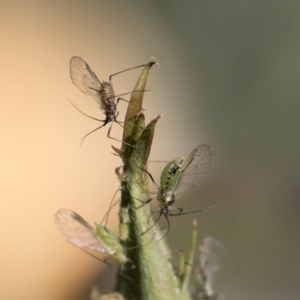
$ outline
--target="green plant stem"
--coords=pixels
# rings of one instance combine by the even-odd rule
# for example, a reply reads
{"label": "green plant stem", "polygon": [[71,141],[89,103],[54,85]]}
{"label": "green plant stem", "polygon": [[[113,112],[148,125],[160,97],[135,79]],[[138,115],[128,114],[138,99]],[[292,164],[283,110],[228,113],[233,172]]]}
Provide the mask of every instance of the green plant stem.
{"label": "green plant stem", "polygon": [[143,95],[150,67],[155,63],[151,62],[144,68],[133,92],[131,98],[125,119],[123,141],[131,145],[123,144],[121,150],[115,149],[122,158],[124,163],[123,172],[121,176],[121,185],[122,189],[119,215],[120,219],[120,241],[127,252],[126,254],[129,260],[123,267],[122,273],[119,277],[118,290],[127,300],[168,300],[181,299],[180,284],[179,280],[175,274],[171,260],[170,252],[163,238],[161,241],[162,234],[157,224],[150,229],[154,222],[150,209],[150,204],[145,204],[141,201],[149,200],[147,175],[145,171],[147,162],[150,151],[155,128],[160,116],[152,120],[144,129],[144,117],[141,111]]}

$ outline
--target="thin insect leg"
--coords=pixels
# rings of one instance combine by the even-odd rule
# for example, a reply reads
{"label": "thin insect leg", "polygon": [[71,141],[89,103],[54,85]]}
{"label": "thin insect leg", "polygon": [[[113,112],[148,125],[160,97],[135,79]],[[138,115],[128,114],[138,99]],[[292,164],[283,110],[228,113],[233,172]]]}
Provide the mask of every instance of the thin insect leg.
{"label": "thin insect leg", "polygon": [[[147,173],[153,183],[158,187],[158,186],[154,180],[153,176],[152,175],[152,174],[145,169],[141,167],[134,163],[136,166]],[[152,201],[155,197],[150,198],[146,200],[142,200],[138,198],[134,197],[137,200],[143,203],[144,204],[146,204]],[[134,208],[138,208],[140,207],[136,207]]]}
{"label": "thin insect leg", "polygon": [[131,204],[134,209],[138,209],[144,205],[152,201],[155,197],[153,197],[145,201],[142,200],[138,198],[134,197],[133,198],[143,203],[142,205],[138,206],[134,206]]}
{"label": "thin insect leg", "polygon": [[[109,99],[113,99],[117,97],[126,95],[134,93],[142,92],[146,92],[151,90],[139,90],[141,91],[136,91],[123,93],[118,95],[115,95],[111,97],[106,98],[109,100]],[[92,87],[90,87],[88,88],[97,92],[100,92],[99,89],[96,89]],[[129,101],[122,98],[120,99],[123,99],[125,101],[129,102]]]}
{"label": "thin insect leg", "polygon": [[130,144],[122,141],[118,139],[114,138],[110,136],[110,132],[112,127],[112,124],[115,123],[113,122],[118,123],[117,121],[112,121],[108,131],[107,136],[109,138],[120,142],[127,145],[133,147],[137,147],[135,146]]}
{"label": "thin insect leg", "polygon": [[111,267],[111,265],[110,265],[105,261],[107,260],[102,260],[95,255],[84,249],[81,249],[81,250],[92,257],[101,262],[106,264]]}
{"label": "thin insect leg", "polygon": [[147,65],[141,65],[134,67],[123,70],[119,72],[113,74],[109,76],[110,85],[111,83],[112,85],[111,81],[112,83],[112,77],[116,75],[120,74],[127,71],[142,67],[144,67]]}
{"label": "thin insect leg", "polygon": [[73,102],[68,99],[68,100],[74,107],[76,109],[81,113],[86,116],[90,118],[101,122],[105,122],[105,120],[101,120],[88,115],[79,109]]}
{"label": "thin insect leg", "polygon": [[119,274],[126,278],[132,280],[131,278],[124,275],[120,272],[118,270],[118,268],[108,262],[108,259],[103,259],[103,260],[99,258],[95,255],[86,250],[82,249],[84,252],[97,260],[108,265],[111,269],[112,268],[116,273],[121,273]]}
{"label": "thin insect leg", "polygon": [[[121,124],[119,123],[125,123],[123,122],[115,121],[115,123],[116,123],[123,128],[125,127]],[[117,117],[119,113],[120,112],[117,112]]]}
{"label": "thin insect leg", "polygon": [[102,260],[101,260],[92,254],[88,252],[86,253],[88,253],[95,258],[102,262],[106,264],[111,268],[117,273],[121,275],[123,277],[127,279],[132,281],[133,279],[125,275],[120,271],[119,272],[119,268],[114,265],[108,262],[111,260],[115,263],[115,261],[114,260],[109,258]]}
{"label": "thin insect leg", "polygon": [[139,246],[136,246],[130,247],[126,249],[127,251],[130,250],[136,249],[140,248],[145,247],[150,244],[152,244],[152,243],[155,238],[155,236],[156,232],[154,231],[152,236],[149,242],[146,242],[146,243]]}
{"label": "thin insect leg", "polygon": [[81,146],[85,138],[89,135],[103,127],[109,122],[105,121],[104,120],[104,124],[90,132],[83,137],[81,141],[80,146]]}
{"label": "thin insect leg", "polygon": [[167,222],[168,226],[167,232],[163,235],[164,236],[160,238],[156,243],[157,243],[167,236],[170,231],[170,223],[168,218],[168,214],[166,212],[162,211],[160,214],[160,216],[163,214]]}
{"label": "thin insect leg", "polygon": [[[118,99],[117,97],[116,104],[117,106],[119,102],[121,100],[122,100],[128,103],[131,102],[123,98],[119,97]],[[146,111],[146,109],[141,108],[142,111]],[[146,91],[148,90],[143,90]],[[133,91],[136,92],[138,91]]]}
{"label": "thin insect leg", "polygon": [[140,235],[143,235],[153,228],[157,223],[158,222],[160,218],[163,213],[161,211],[159,215],[159,216],[155,222],[144,232]]}
{"label": "thin insect leg", "polygon": [[183,210],[184,209],[176,206],[169,206],[168,209],[167,214],[169,215],[173,215],[168,211],[172,210],[176,210],[179,212],[176,214],[172,214],[174,215],[178,215],[182,214]]}
{"label": "thin insect leg", "polygon": [[119,97],[118,99],[117,97],[116,104],[117,106],[119,102],[121,100],[122,100],[128,103],[129,103],[129,101],[123,98]]}
{"label": "thin insect leg", "polygon": [[[134,93],[141,92],[146,92],[151,90],[140,90],[142,91],[137,91],[129,92],[117,95],[113,96],[115,97],[110,97],[113,98],[118,97],[116,101],[116,105],[118,105],[118,103],[121,99],[122,100],[126,102],[128,103],[131,101],[128,101],[128,100],[118,96],[121,96]],[[147,111],[146,110],[142,108],[143,111]],[[109,97],[108,99],[110,99]]]}
{"label": "thin insect leg", "polygon": [[[204,212],[218,206],[220,204],[216,204],[211,206],[210,206],[206,208],[193,211],[189,212],[181,212],[177,214],[172,214],[170,213],[167,215],[172,216],[177,216],[191,214],[203,211]],[[183,211],[182,208],[181,211]],[[179,209],[178,207],[177,209]]]}

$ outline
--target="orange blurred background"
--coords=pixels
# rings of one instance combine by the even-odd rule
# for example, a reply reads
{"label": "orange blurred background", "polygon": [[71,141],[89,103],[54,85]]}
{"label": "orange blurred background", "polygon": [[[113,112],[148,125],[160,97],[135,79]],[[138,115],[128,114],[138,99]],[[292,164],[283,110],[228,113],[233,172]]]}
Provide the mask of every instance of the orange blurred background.
{"label": "orange blurred background", "polygon": [[[186,193],[178,204],[188,211],[218,203],[223,204],[208,213],[171,219],[171,232],[168,237],[172,249],[188,249],[191,223],[194,217],[198,218],[200,239],[209,234],[220,238],[226,247],[226,257],[217,281],[217,290],[226,293],[228,299],[299,299],[300,292],[299,283],[299,208],[299,130],[300,27],[299,20],[300,4],[292,1],[179,1],[102,1],[4,1],[0,3],[1,69],[1,142],[0,200],[2,205],[0,221],[2,247],[0,291],[0,299],[63,300],[87,299],[90,288],[99,276],[103,265],[65,242],[54,226],[53,216],[58,209],[63,207],[76,211],[91,223],[101,219],[118,185],[114,169],[121,161],[111,154],[111,143],[118,147],[119,143],[106,138],[107,128],[91,134],[79,148],[80,140],[85,134],[97,127],[98,123],[83,116],[72,107],[66,99],[71,100],[83,111],[98,118],[104,118],[94,103],[74,86],[69,77],[69,59],[75,55],[84,58],[99,77],[107,80],[109,75],[124,69],[149,62],[150,56],[157,57],[161,67],[154,67],[151,71],[144,102],[148,122],[160,112],[166,112],[157,127],[151,158],[165,160],[188,154],[196,144],[207,143],[213,148],[213,165],[207,180],[200,186]],[[113,83],[117,94],[131,91],[140,71],[135,70],[116,77]],[[150,170],[158,179],[162,165],[150,164]],[[112,136],[121,137],[121,129],[117,125],[112,128]],[[111,214],[110,225],[117,230],[117,216]],[[126,104],[119,105],[121,120],[125,112]]]}

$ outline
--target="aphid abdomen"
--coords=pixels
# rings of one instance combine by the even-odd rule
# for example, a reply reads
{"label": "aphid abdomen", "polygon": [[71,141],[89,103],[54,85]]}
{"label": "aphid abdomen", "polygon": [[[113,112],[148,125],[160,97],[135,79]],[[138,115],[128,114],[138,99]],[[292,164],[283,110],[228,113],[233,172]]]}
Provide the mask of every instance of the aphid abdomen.
{"label": "aphid abdomen", "polygon": [[174,190],[176,187],[182,173],[181,164],[182,160],[180,157],[180,160],[178,159],[170,161],[165,167],[162,173],[160,181],[160,185],[162,192],[165,192],[169,190]]}
{"label": "aphid abdomen", "polygon": [[111,105],[115,103],[115,96],[114,91],[112,87],[109,83],[104,81],[101,85],[101,87],[99,91],[101,103],[103,108],[104,108]]}
{"label": "aphid abdomen", "polygon": [[160,186],[160,190],[157,197],[159,202],[164,205],[168,206],[175,202],[175,198],[174,194],[173,194],[176,189],[177,185],[182,173],[181,164],[183,160],[181,159],[183,158],[178,158],[178,159],[170,161],[165,167],[162,173],[160,182],[161,184]]}

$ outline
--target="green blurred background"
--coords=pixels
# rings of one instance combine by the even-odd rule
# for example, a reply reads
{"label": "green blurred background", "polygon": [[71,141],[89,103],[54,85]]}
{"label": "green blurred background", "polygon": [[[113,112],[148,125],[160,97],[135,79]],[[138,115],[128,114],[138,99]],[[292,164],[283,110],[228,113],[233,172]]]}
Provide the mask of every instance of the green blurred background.
{"label": "green blurred background", "polygon": [[[299,239],[300,211],[299,165],[300,57],[300,3],[296,1],[258,1],[174,0],[152,1],[101,0],[93,1],[0,1],[1,69],[1,158],[0,197],[2,206],[0,221],[2,247],[0,293],[1,299],[62,300],[86,299],[90,287],[100,275],[101,264],[66,243],[58,233],[53,223],[53,216],[57,209],[64,207],[74,210],[91,222],[101,219],[118,184],[113,168],[121,162],[111,154],[110,144],[119,145],[106,138],[106,128],[92,135],[79,147],[80,139],[99,124],[81,115],[66,101],[71,100],[87,113],[102,118],[94,103],[73,86],[69,78],[69,59],[74,55],[84,57],[99,77],[107,79],[110,74],[126,68],[148,62],[151,55],[157,57],[161,67],[151,71],[144,107],[148,121],[161,112],[166,112],[157,127],[151,158],[165,160],[188,154],[196,144],[207,143],[213,148],[213,165],[207,181],[187,193],[176,203],[187,211],[219,203],[218,207],[208,212],[171,219],[171,231],[168,237],[172,249],[188,249],[192,218],[197,218],[200,240],[207,235],[217,236],[224,244],[226,249],[222,267],[216,280],[216,290],[225,293],[228,299],[300,299]],[[117,77],[114,83],[116,93],[130,92],[140,71],[133,71]],[[151,164],[149,169],[157,179],[163,166]],[[121,136],[121,130],[115,125],[112,135]],[[111,214],[110,221],[116,229],[117,217]],[[121,104],[120,109],[123,116],[127,105]]]}

